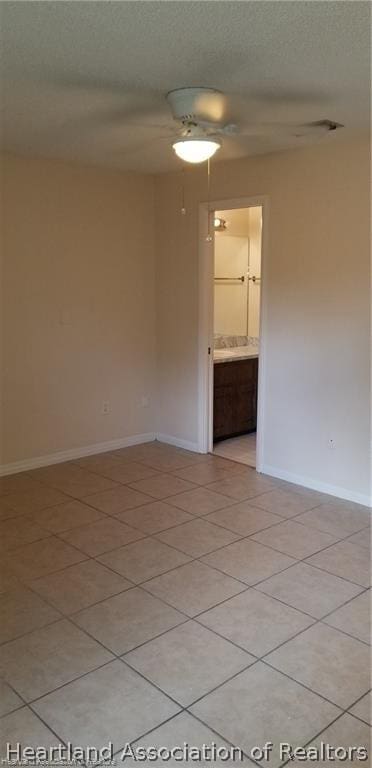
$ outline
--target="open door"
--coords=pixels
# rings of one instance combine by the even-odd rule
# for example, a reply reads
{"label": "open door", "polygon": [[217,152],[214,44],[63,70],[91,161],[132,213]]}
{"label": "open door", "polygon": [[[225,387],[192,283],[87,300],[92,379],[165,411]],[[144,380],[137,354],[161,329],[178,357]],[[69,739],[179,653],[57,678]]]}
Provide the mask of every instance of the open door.
{"label": "open door", "polygon": [[[215,203],[201,206],[200,295],[200,353],[199,444],[204,449],[259,469],[262,462],[262,435],[263,415],[261,394],[264,364],[262,285],[261,281],[264,243],[263,229],[267,210],[267,198],[261,197]],[[215,220],[213,243],[205,240],[209,213]]]}

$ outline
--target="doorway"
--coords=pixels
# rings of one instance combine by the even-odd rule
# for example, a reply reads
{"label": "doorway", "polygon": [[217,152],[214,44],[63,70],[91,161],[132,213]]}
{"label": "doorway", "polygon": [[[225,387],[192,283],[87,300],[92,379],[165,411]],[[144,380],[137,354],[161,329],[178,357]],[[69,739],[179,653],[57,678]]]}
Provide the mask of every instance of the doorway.
{"label": "doorway", "polygon": [[[266,239],[267,197],[215,202],[208,207],[201,204],[200,297],[199,436],[199,447],[210,452],[260,470],[263,450],[263,413],[262,398],[264,362],[264,304],[262,300],[263,255]],[[205,237],[208,227],[208,217],[212,239]],[[208,356],[205,354],[208,341]]]}

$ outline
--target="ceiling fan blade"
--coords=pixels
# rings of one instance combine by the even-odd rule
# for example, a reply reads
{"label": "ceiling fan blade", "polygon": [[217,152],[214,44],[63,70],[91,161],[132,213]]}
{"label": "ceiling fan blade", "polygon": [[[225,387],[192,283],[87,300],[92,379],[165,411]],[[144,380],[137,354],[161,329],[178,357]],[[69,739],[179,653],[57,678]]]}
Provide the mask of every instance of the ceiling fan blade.
{"label": "ceiling fan blade", "polygon": [[327,134],[327,133],[343,126],[328,119],[324,119],[316,122],[301,124],[265,123],[250,124],[241,126],[229,125],[223,127],[221,132],[230,135],[235,135],[259,137],[263,136],[268,137],[273,136],[292,137],[300,139],[310,137],[320,137]]}
{"label": "ceiling fan blade", "polygon": [[124,126],[138,127],[145,129],[159,129],[164,131],[171,130],[176,131],[178,127],[177,123],[162,112],[137,112],[128,115],[118,111],[115,117],[113,115],[113,119],[117,124],[121,123]]}
{"label": "ceiling fan blade", "polygon": [[312,105],[322,103],[327,103],[329,100],[329,95],[323,93],[321,89],[316,89],[302,88],[302,90],[283,88],[276,85],[275,88],[258,89],[252,89],[250,95],[250,99],[257,104],[267,104],[282,105],[286,106],[295,105],[301,106],[306,105]]}
{"label": "ceiling fan blade", "polygon": [[316,120],[317,116],[323,114],[330,100],[321,90],[311,90],[307,89],[302,92],[295,91],[290,89],[275,88],[275,90],[258,91],[251,88],[244,94],[229,92],[226,98],[226,110],[223,118],[225,123],[247,124],[260,122],[265,123],[280,123],[303,124]]}
{"label": "ceiling fan blade", "polygon": [[177,138],[175,134],[172,134],[165,134],[158,136],[154,139],[149,139],[138,143],[133,145],[127,149],[117,149],[112,153],[117,156],[119,155],[124,158],[129,155],[134,155],[147,149],[148,149],[155,144],[169,144],[170,151],[172,147],[172,142]]}
{"label": "ceiling fan blade", "polygon": [[127,103],[134,106],[145,105],[149,106],[149,103],[158,103],[164,100],[164,92],[139,88],[137,84],[124,79],[117,80],[111,79],[107,79],[101,76],[91,77],[74,73],[66,77],[65,74],[59,76],[55,75],[52,80],[46,81],[50,84],[62,91],[74,91],[91,95],[95,93],[113,97],[114,96],[119,97],[122,103]]}
{"label": "ceiling fan blade", "polygon": [[119,83],[100,79],[96,81],[86,77],[72,77],[70,78],[58,78],[45,85],[49,86],[51,100],[55,104],[74,103],[76,110],[90,115],[101,112],[104,118],[106,113],[112,118],[156,124],[168,124],[172,122],[168,107],[165,100],[165,92],[142,90],[126,82]]}

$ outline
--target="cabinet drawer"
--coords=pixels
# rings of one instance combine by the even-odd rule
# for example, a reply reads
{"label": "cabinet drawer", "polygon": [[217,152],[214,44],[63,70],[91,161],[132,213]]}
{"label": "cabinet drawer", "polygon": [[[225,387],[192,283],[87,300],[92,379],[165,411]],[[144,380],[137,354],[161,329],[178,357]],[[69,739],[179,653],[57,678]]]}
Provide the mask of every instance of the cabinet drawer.
{"label": "cabinet drawer", "polygon": [[257,380],[258,362],[257,358],[238,361],[232,361],[224,363],[218,363],[214,365],[214,379],[216,384],[234,384],[238,382],[244,383],[248,381],[252,381]]}

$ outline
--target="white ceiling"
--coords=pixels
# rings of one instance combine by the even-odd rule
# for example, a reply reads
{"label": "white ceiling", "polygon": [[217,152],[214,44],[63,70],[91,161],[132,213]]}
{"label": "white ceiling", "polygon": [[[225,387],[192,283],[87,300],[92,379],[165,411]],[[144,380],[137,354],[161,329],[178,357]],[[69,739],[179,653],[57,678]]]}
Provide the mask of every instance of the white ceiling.
{"label": "white ceiling", "polygon": [[[6,150],[139,171],[158,172],[181,167],[170,146],[170,113],[164,97],[170,89],[188,86],[209,86],[233,94],[229,121],[307,122],[328,118],[346,126],[322,139],[327,143],[369,132],[370,50],[370,2],[352,1],[265,1],[185,0],[178,2],[139,0],[124,2],[66,2],[61,0],[44,2],[6,2],[1,4],[2,28],[3,143]],[[222,158],[261,153],[296,145],[296,139],[228,138],[218,156]]]}

